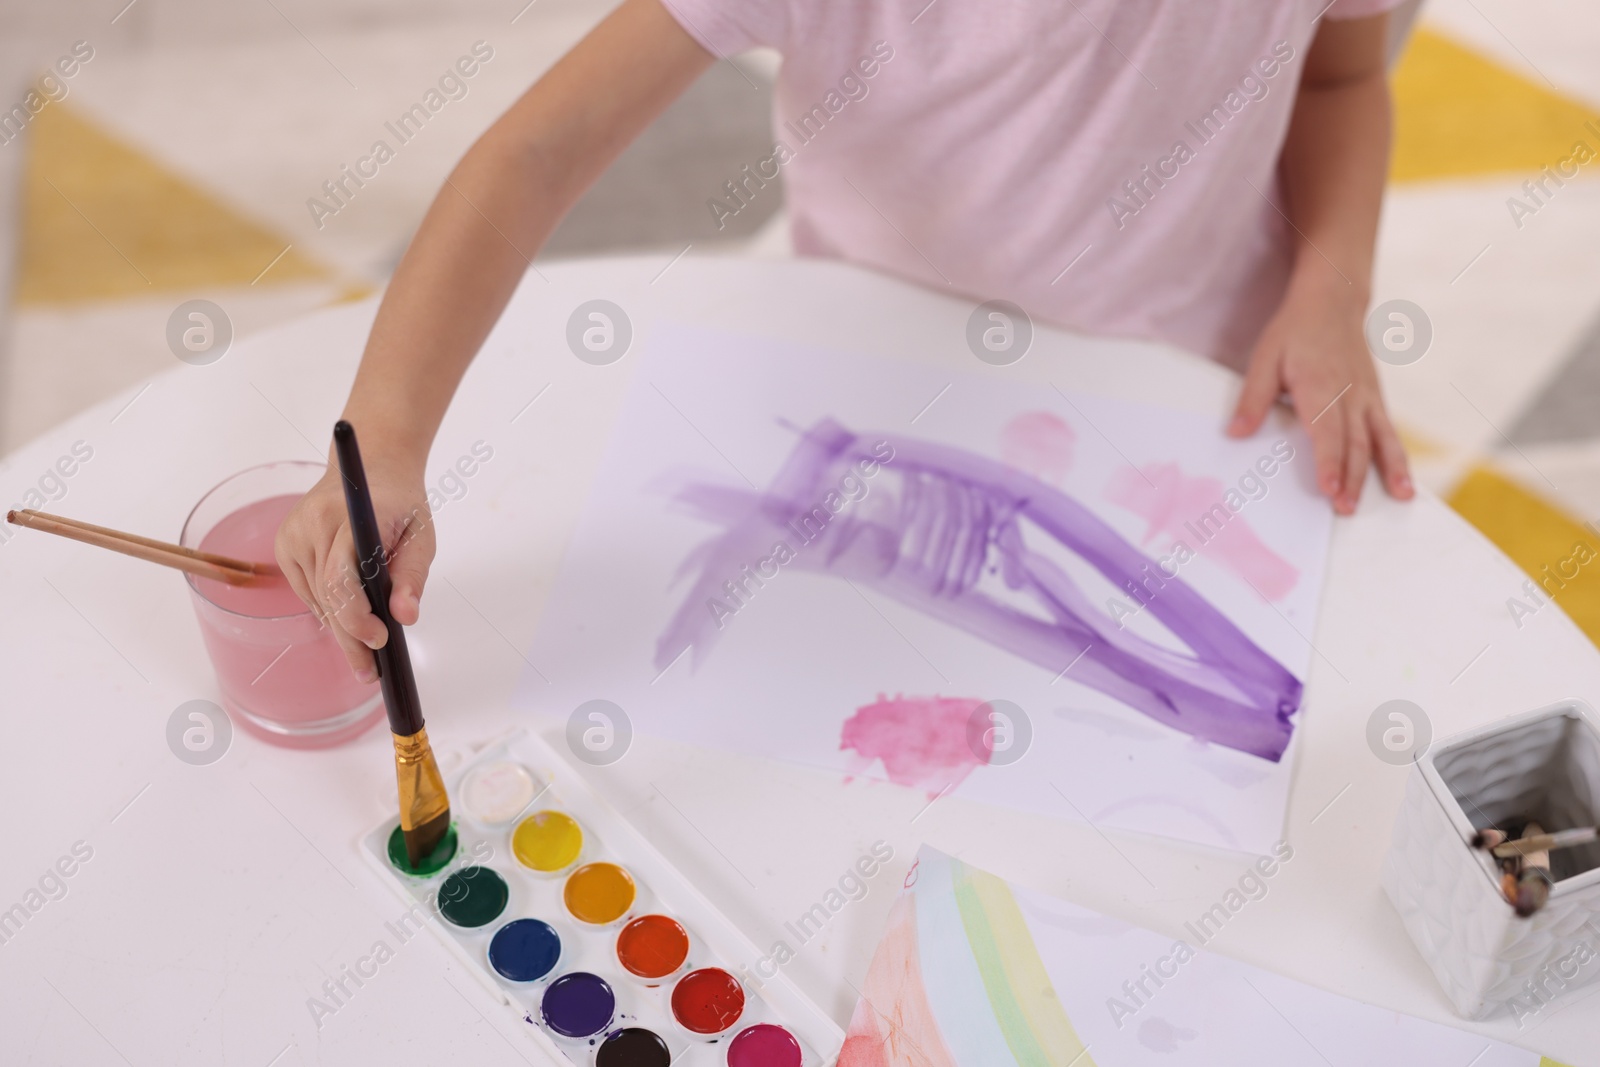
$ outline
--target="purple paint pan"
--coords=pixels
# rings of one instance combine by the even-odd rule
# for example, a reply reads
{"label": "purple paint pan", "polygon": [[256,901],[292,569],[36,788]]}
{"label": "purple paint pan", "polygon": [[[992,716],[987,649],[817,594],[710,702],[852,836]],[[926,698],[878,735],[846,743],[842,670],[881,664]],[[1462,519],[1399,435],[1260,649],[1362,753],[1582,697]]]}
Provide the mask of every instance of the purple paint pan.
{"label": "purple paint pan", "polygon": [[568,1038],[585,1038],[600,1033],[610,1024],[615,1013],[616,997],[609,983],[597,975],[587,972],[570,972],[554,980],[545,992],[541,1002],[540,1010],[545,1023],[554,1032]]}

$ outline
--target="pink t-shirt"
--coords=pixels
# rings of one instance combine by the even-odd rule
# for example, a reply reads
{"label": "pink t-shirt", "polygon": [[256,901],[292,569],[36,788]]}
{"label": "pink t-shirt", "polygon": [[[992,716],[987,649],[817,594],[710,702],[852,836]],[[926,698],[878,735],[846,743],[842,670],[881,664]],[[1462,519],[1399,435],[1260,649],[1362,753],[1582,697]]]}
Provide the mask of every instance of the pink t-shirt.
{"label": "pink t-shirt", "polygon": [[775,95],[775,145],[770,155],[752,160],[707,206],[721,220],[776,192],[764,184],[782,171],[797,252],[840,258],[981,300],[1007,298],[1038,319],[1090,333],[1162,340],[1239,366],[1281,297],[1291,254],[1290,231],[1278,208],[1277,166],[1304,60],[1319,17],[1361,18],[1397,6],[1390,0],[1077,0],[1070,4],[1000,0],[662,0],[684,28],[716,56],[767,44],[784,55]]}

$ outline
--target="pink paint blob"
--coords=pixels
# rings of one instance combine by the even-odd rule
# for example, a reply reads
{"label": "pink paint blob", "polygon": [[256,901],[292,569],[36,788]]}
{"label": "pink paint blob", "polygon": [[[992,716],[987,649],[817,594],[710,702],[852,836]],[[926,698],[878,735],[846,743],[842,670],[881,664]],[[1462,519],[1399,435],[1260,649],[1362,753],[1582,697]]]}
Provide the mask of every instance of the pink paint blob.
{"label": "pink paint blob", "polygon": [[1076,435],[1072,427],[1051,412],[1033,411],[1020,414],[1011,419],[1000,432],[1000,455],[1006,464],[1049,483],[1060,485],[1073,465]]}
{"label": "pink paint blob", "polygon": [[1148,545],[1160,534],[1187,545],[1196,554],[1208,557],[1251,585],[1271,602],[1281,600],[1293,589],[1300,575],[1295,567],[1265,544],[1242,515],[1229,509],[1226,500],[1249,501],[1241,490],[1212,477],[1185,475],[1176,462],[1149,464],[1137,470],[1122,467],[1113,475],[1106,494],[1108,500],[1144,518],[1148,524],[1142,543]]}
{"label": "pink paint blob", "polygon": [[986,702],[971,698],[917,697],[896,696],[892,701],[880,693],[877,702],[859,708],[841,727],[840,750],[853,751],[864,765],[881,760],[888,778],[896,784],[924,789],[934,795],[954,787],[966,778],[972,770],[989,762],[991,734],[975,730],[973,742],[968,739],[974,713]]}

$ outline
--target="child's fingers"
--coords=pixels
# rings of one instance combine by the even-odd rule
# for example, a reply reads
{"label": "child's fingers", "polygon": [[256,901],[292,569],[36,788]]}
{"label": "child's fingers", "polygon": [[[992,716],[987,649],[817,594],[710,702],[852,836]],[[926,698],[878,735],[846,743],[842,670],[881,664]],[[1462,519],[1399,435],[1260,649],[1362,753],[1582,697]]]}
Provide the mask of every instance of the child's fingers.
{"label": "child's fingers", "polygon": [[1254,433],[1261,425],[1282,390],[1278,360],[1267,357],[1259,348],[1249,364],[1235,412],[1227,430],[1229,436],[1244,437]]}
{"label": "child's fingers", "polygon": [[435,539],[431,516],[423,512],[413,514],[411,521],[403,532],[388,565],[393,583],[389,609],[397,621],[404,625],[413,625],[418,621],[420,610],[420,597],[424,589],[435,550]]}
{"label": "child's fingers", "polygon": [[[1371,459],[1370,433],[1364,410],[1351,403],[1347,394],[1344,405],[1344,422],[1346,426],[1345,453],[1341,492],[1336,501],[1336,510],[1344,514],[1354,513],[1363,489]],[[1329,418],[1334,416],[1330,411]]]}
{"label": "child's fingers", "polygon": [[[369,603],[355,571],[330,547],[328,555],[318,568],[323,578],[318,592],[323,620],[339,645],[355,675],[363,682],[370,682],[376,677],[375,660],[368,643],[350,630],[349,625],[362,616],[382,630],[382,626],[371,613]],[[383,636],[386,641],[387,633],[385,629]]]}
{"label": "child's fingers", "polygon": [[1371,433],[1378,467],[1386,488],[1392,497],[1402,500],[1411,499],[1415,493],[1404,448],[1384,409],[1379,405],[1375,405],[1367,412],[1367,419]]}
{"label": "child's fingers", "polygon": [[320,616],[322,611],[301,562],[303,556],[302,541],[296,524],[296,517],[292,516],[280,528],[274,540],[274,555],[279,567],[292,589],[305,605]]}
{"label": "child's fingers", "polygon": [[[387,627],[373,613],[359,574],[350,533],[347,525],[340,525],[322,563],[322,584],[318,592],[328,616],[336,623],[335,635],[342,633],[370,649],[380,648],[388,641]],[[341,640],[348,654],[352,649]]]}
{"label": "child's fingers", "polygon": [[275,547],[275,554],[280,569],[291,588],[306,606],[320,617],[323,611],[298,560],[281,533]]}
{"label": "child's fingers", "polygon": [[320,593],[310,575],[323,573],[308,533],[294,525],[296,516],[280,530],[275,550],[281,568],[294,591],[317,615],[322,624],[330,630],[356,676],[364,682],[375,679],[374,661],[370,650],[358,640],[344,631],[337,618],[335,609],[342,605],[349,594],[340,589],[330,589]]}
{"label": "child's fingers", "polygon": [[347,524],[343,520],[342,490],[336,481],[321,484],[306,495],[280,528],[274,542],[274,553],[289,585],[331,631],[357,678],[369,682],[376,677],[373,649],[387,643],[388,630],[372,611],[355,564],[354,550]]}
{"label": "child's fingers", "polygon": [[351,669],[360,681],[370,682],[376,679],[375,658],[370,647],[345,630],[336,617],[331,615],[324,618],[344,654]]}
{"label": "child's fingers", "polygon": [[1346,423],[1343,412],[1338,409],[1338,388],[1305,386],[1294,394],[1295,409],[1305,421],[1307,432],[1311,438],[1319,492],[1335,500],[1341,492],[1346,446]]}

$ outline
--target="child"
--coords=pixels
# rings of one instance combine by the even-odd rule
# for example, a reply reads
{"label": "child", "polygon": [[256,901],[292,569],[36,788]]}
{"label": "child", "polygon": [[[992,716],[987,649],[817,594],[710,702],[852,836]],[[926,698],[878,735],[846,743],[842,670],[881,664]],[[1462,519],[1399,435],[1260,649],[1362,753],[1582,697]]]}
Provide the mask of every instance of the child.
{"label": "child", "polygon": [[[1371,461],[1394,497],[1413,495],[1404,452],[1385,412],[1362,330],[1390,135],[1384,27],[1394,0],[1068,0],[1066,5],[1030,0],[626,0],[479,138],[445,183],[404,256],[383,300],[343,416],[359,428],[379,521],[400,546],[391,561],[394,618],[413,624],[435,544],[422,472],[431,442],[459,380],[553,225],[619,152],[716,59],[760,43],[784,54],[776,95],[780,144],[740,178],[749,193],[782,167],[796,251],[846,259],[971,298],[1010,298],[1038,319],[1089,333],[1157,339],[1247,368],[1230,434],[1250,435],[1285,390],[1312,438],[1318,485],[1341,515],[1353,512]],[[356,673],[367,679],[387,633],[364,599],[342,595],[353,554],[337,472],[333,469],[280,528],[276,554],[297,594],[329,619]]]}

